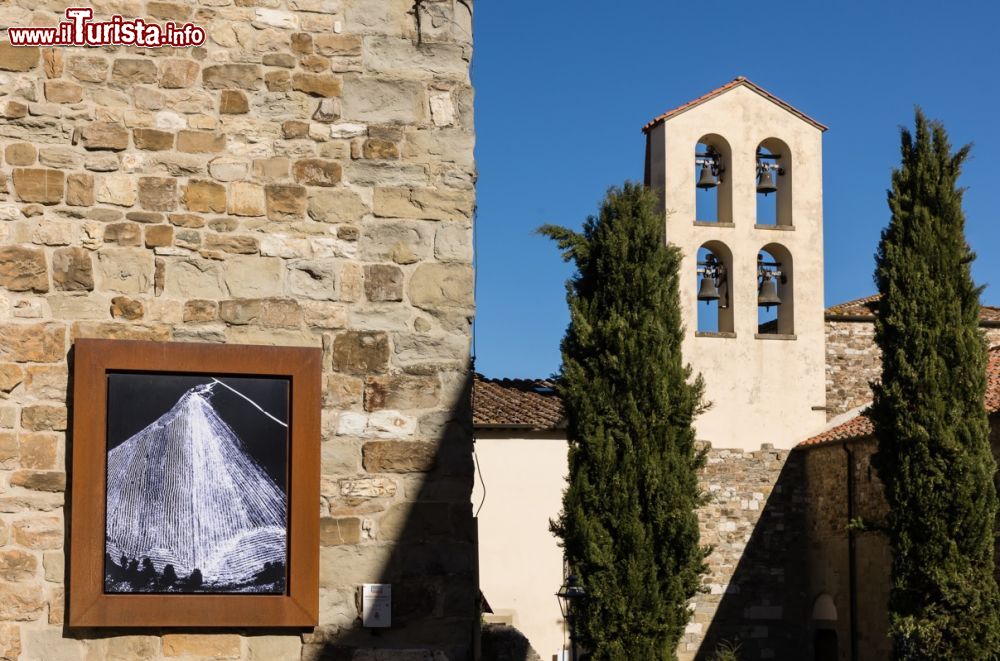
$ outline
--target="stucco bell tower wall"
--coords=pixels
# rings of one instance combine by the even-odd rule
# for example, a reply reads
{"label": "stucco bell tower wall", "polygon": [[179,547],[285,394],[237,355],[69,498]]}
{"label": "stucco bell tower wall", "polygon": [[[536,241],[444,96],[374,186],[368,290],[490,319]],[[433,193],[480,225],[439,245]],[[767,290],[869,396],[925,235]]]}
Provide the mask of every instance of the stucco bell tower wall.
{"label": "stucco bell tower wall", "polygon": [[[822,129],[745,85],[737,85],[648,129],[647,182],[661,194],[666,212],[666,240],[683,251],[680,297],[685,327],[684,357],[706,381],[706,397],[713,406],[696,421],[698,437],[722,448],[757,449],[763,442],[788,449],[825,424],[822,195]],[[698,333],[696,278],[698,249],[709,241],[723,244],[733,256],[728,277],[734,331],[714,334]],[[708,134],[721,137],[729,147],[722,176],[731,198],[731,223],[696,222],[695,152],[698,141]],[[782,288],[783,305],[794,327],[775,334],[758,334],[756,259],[759,251],[772,244],[780,245],[792,260],[791,286]],[[762,142],[777,139],[788,151],[779,162],[786,170],[777,185],[790,184],[790,197],[778,199],[789,204],[791,225],[756,226],[756,150]]]}

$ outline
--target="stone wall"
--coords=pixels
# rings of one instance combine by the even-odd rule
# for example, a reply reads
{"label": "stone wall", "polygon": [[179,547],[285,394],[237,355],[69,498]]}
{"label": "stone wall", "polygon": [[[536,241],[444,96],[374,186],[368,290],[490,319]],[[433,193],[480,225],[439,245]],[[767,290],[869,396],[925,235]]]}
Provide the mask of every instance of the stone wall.
{"label": "stone wall", "polygon": [[[93,0],[98,19],[114,13],[156,21],[193,21],[208,32],[203,48],[11,48],[0,34],[0,603],[0,659],[373,658],[365,648],[393,648],[455,660],[472,657],[478,616],[474,522],[471,515],[471,419],[467,408],[469,324],[473,309],[471,223],[475,206],[471,85],[471,3],[467,0]],[[66,431],[73,414],[67,392],[72,342],[81,337],[316,346],[324,349],[320,628],[306,634],[273,632],[66,632],[64,626]],[[364,581],[394,583],[394,627],[377,637],[359,626],[356,586]],[[0,25],[55,25],[71,0],[7,0],[0,4]]]}
{"label": "stone wall", "polygon": [[[825,324],[826,334],[826,402],[828,419],[871,402],[870,382],[879,378],[881,373],[880,352],[875,343],[873,321],[848,321],[828,319]],[[1000,345],[1000,327],[983,325],[982,330],[989,346]]]}
{"label": "stone wall", "polygon": [[802,629],[805,595],[803,589],[804,554],[802,471],[800,452],[777,450],[766,444],[758,451],[711,449],[700,482],[708,501],[699,511],[701,542],[713,548],[707,559],[708,572],[703,578],[703,591],[692,600],[694,613],[678,652],[680,660],[711,659],[720,646],[739,645],[741,660],[797,658],[803,648]]}

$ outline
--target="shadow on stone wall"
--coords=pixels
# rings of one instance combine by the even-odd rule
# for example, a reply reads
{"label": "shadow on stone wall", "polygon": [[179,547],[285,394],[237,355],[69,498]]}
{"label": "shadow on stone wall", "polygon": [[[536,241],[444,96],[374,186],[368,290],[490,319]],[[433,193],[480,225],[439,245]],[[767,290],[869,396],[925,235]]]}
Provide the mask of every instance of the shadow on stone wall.
{"label": "shadow on stone wall", "polygon": [[482,631],[482,661],[542,661],[537,652],[533,649],[529,640],[519,630],[512,626],[501,624],[485,624]]}
{"label": "shadow on stone wall", "polygon": [[[419,421],[422,438],[438,440],[436,453],[414,496],[406,495],[412,506],[402,520],[390,524],[388,512],[379,520],[378,542],[392,542],[384,548],[384,565],[379,575],[370,578],[375,582],[392,584],[392,627],[387,629],[363,628],[359,619],[349,626],[321,626],[306,636],[302,661],[464,661],[476,658],[480,615],[478,577],[477,529],[470,502],[474,476],[471,398],[472,378],[471,371],[457,400],[449,412],[428,414]],[[321,573],[321,588],[325,581]]]}
{"label": "shadow on stone wall", "polygon": [[806,560],[804,459],[803,452],[792,451],[785,462],[728,584],[695,658],[706,661],[712,661],[720,648],[730,646],[739,648],[738,658],[748,661],[760,659],[810,659],[807,632],[809,614],[807,589]]}
{"label": "shadow on stone wall", "polygon": [[[214,645],[225,649],[227,635],[240,650],[238,635],[248,638],[252,658],[297,659],[304,661],[464,661],[478,658],[480,611],[478,580],[477,530],[471,503],[474,475],[471,400],[472,376],[470,371],[451,410],[426,413],[419,421],[419,439],[437,442],[433,458],[422,458],[426,472],[384,474],[405,481],[406,499],[412,507],[378,513],[376,538],[357,545],[320,547],[320,625],[314,629],[167,628],[94,629],[62,627],[63,640],[95,641],[98,648],[116,658],[149,658],[160,655],[158,638],[168,634],[196,634],[205,645],[199,649],[210,656]],[[385,629],[362,627],[360,584],[369,582],[392,584],[392,627]],[[69,494],[73,485],[68,484],[66,505],[65,584],[69,586]],[[71,481],[72,432],[69,426],[66,445],[67,475]],[[67,403],[72,421],[71,383]]]}

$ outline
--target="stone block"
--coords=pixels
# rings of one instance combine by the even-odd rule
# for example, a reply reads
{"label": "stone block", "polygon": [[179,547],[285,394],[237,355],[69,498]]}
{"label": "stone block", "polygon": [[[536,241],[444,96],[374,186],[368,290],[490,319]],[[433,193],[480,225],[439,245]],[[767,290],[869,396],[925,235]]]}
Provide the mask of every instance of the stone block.
{"label": "stone block", "polygon": [[226,136],[221,133],[217,133],[210,131],[182,130],[177,133],[176,144],[177,151],[188,153],[216,153],[225,151],[226,147]]}
{"label": "stone block", "polygon": [[5,661],[15,661],[20,657],[21,649],[20,628],[14,624],[0,624],[0,660]]}
{"label": "stone block", "polygon": [[252,217],[264,216],[267,210],[264,186],[248,182],[235,181],[230,186],[229,213],[233,215]]}
{"label": "stone block", "polygon": [[137,246],[141,245],[141,228],[137,223],[131,222],[117,222],[106,225],[103,237],[105,244],[116,244],[120,246]]}
{"label": "stone block", "polygon": [[330,223],[350,223],[359,222],[366,214],[370,213],[370,209],[356,192],[342,188],[335,188],[310,191],[308,203],[308,214],[313,220]]}
{"label": "stone block", "polygon": [[274,327],[295,328],[301,325],[302,319],[302,312],[297,302],[293,299],[240,299],[223,301],[219,304],[219,318],[228,323],[236,325],[243,325],[254,324],[266,327]]}
{"label": "stone block", "polygon": [[154,273],[154,258],[152,254],[144,249],[134,248],[105,248],[97,252],[98,262],[98,286],[103,290],[108,290],[125,294],[144,294],[150,292]]}
{"label": "stone block", "polygon": [[183,321],[191,323],[209,322],[214,321],[218,318],[218,303],[210,300],[193,299],[186,302],[184,306],[183,315]]}
{"label": "stone block", "polygon": [[88,150],[100,150],[121,151],[127,149],[129,145],[129,130],[122,125],[111,122],[94,122],[84,126],[81,131],[82,146]]}
{"label": "stone block", "polygon": [[171,261],[166,268],[166,292],[169,296],[179,298],[217,299],[226,298],[229,294],[223,280],[222,266],[218,262],[196,259],[188,259],[179,261]]}
{"label": "stone block", "polygon": [[91,291],[94,287],[94,280],[92,262],[89,251],[76,247],[56,249],[53,253],[52,266],[52,279],[56,289],[66,291]]}
{"label": "stone block", "polygon": [[0,246],[0,286],[12,291],[21,292],[33,291],[39,293],[46,293],[49,288],[47,268],[44,250],[15,246]]}
{"label": "stone block", "polygon": [[289,72],[284,70],[273,70],[266,72],[264,79],[265,85],[269,92],[288,92],[291,88],[291,76]]}
{"label": "stone block", "polygon": [[301,218],[305,213],[307,206],[306,188],[298,185],[270,184],[265,186],[266,210],[268,218],[275,220],[289,220]]}
{"label": "stone block", "polygon": [[60,203],[63,199],[65,180],[65,175],[62,171],[36,168],[14,168],[12,174],[14,189],[20,201],[25,202],[34,202],[48,205]]}
{"label": "stone block", "polygon": [[188,88],[195,84],[200,70],[200,66],[197,61],[186,59],[164,59],[160,65],[160,72],[159,83],[162,88],[171,89]]}
{"label": "stone block", "polygon": [[374,195],[374,213],[378,216],[450,221],[470,221],[475,206],[474,195],[471,191],[458,191],[439,189],[409,189],[392,187],[394,188],[376,188]]}
{"label": "stone block", "polygon": [[309,186],[331,187],[340,182],[342,178],[342,168],[338,162],[319,159],[304,159],[295,162],[293,166],[293,176],[298,183]]}
{"label": "stone block", "polygon": [[21,414],[21,428],[28,430],[65,430],[67,423],[67,408],[62,406],[40,404],[22,407]]}
{"label": "stone block", "polygon": [[24,380],[24,372],[21,366],[13,363],[0,364],[0,392],[9,393]]}
{"label": "stone block", "polygon": [[21,362],[40,362],[45,363],[58,362],[64,359],[66,354],[65,327],[57,323],[40,323],[24,325],[6,324],[0,326],[0,359]]}
{"label": "stone block", "polygon": [[239,658],[241,646],[240,636],[236,634],[191,634],[169,633],[162,636],[163,653],[165,657],[233,658]]}
{"label": "stone block", "polygon": [[[343,518],[320,518],[320,545],[325,547],[349,544],[358,544],[361,540],[361,520],[356,517],[347,517]],[[3,578],[2,567],[2,556],[0,556],[0,578]],[[28,556],[33,560],[33,556]]]}
{"label": "stone block", "polygon": [[416,81],[389,80],[374,78],[351,77],[345,80],[344,85],[345,90],[342,100],[342,111],[344,119],[377,124],[416,124],[422,122],[425,118],[424,86]]}
{"label": "stone block", "polygon": [[363,158],[368,159],[394,160],[398,160],[400,156],[399,149],[396,143],[386,140],[370,138],[364,141],[362,152]]}
{"label": "stone block", "polygon": [[173,211],[177,205],[177,179],[172,177],[139,177],[139,204],[144,209],[152,211]]}
{"label": "stone block", "polygon": [[130,175],[109,175],[98,176],[95,195],[98,202],[117,206],[128,207],[134,205],[137,197],[135,181]]}
{"label": "stone block", "polygon": [[6,38],[0,42],[0,70],[4,71],[23,72],[30,71],[36,67],[40,58],[40,49],[36,47],[20,47],[12,46]]}
{"label": "stone block", "polygon": [[0,580],[15,582],[27,581],[35,577],[38,565],[36,557],[30,553],[17,549],[0,549]]}
{"label": "stone block", "polygon": [[162,151],[172,149],[174,144],[174,134],[169,132],[150,128],[135,128],[133,131],[133,140],[137,149],[152,151]]}
{"label": "stone block", "polygon": [[321,97],[340,97],[342,92],[343,85],[339,77],[327,74],[300,73],[296,73],[292,76],[291,83],[292,89],[303,92],[312,96]]}
{"label": "stone block", "polygon": [[372,441],[364,444],[362,449],[364,469],[371,473],[398,473],[427,472],[433,469],[436,462],[437,450],[437,444],[421,441]]}
{"label": "stone block", "polygon": [[111,83],[127,87],[139,84],[155,83],[157,79],[157,66],[153,60],[146,58],[120,58],[115,60],[111,72]]}
{"label": "stone block", "polygon": [[[11,535],[14,542],[28,549],[43,550],[62,548],[64,533],[64,525],[61,517],[51,516],[32,515],[13,521],[11,528]],[[16,471],[12,480],[19,475],[27,473],[38,473],[34,471]],[[24,486],[20,479],[18,486]],[[56,489],[42,489],[50,492]],[[63,486],[65,482],[65,474],[63,474]]]}
{"label": "stone block", "polygon": [[461,264],[421,264],[415,270],[410,280],[409,289],[409,297],[412,304],[420,308],[432,310],[455,309],[471,309],[474,303],[472,266]]}
{"label": "stone block", "polygon": [[335,265],[323,260],[297,260],[288,263],[288,281],[289,291],[297,297],[319,300],[331,300],[336,298]]}
{"label": "stone block", "polygon": [[262,78],[260,66],[253,64],[224,64],[205,67],[202,71],[202,77],[205,87],[212,89],[240,89],[251,90],[256,89]]}
{"label": "stone block", "polygon": [[212,181],[190,180],[183,190],[183,204],[190,211],[206,213],[224,213],[227,207],[226,190],[224,186]]}
{"label": "stone block", "polygon": [[142,318],[144,314],[144,307],[141,301],[122,296],[117,296],[112,299],[110,311],[113,318],[131,321],[137,320]]}
{"label": "stone block", "polygon": [[389,343],[387,334],[383,332],[361,331],[346,331],[337,334],[334,339],[332,350],[332,366],[335,371],[351,374],[364,375],[370,373],[382,373],[387,371],[390,353]]}
{"label": "stone block", "polygon": [[[272,258],[241,256],[232,256],[225,261],[225,284],[232,298],[262,298],[279,297],[283,295],[282,272],[284,268],[283,260],[276,258]],[[198,296],[205,298],[209,296]]]}
{"label": "stone block", "polygon": [[[44,603],[41,587],[36,584],[30,584],[0,582],[0,619],[8,621],[27,621],[36,620],[41,616]],[[33,660],[42,661],[45,657],[33,656]],[[66,658],[64,657],[47,657],[49,659]],[[57,635],[60,631],[54,630]],[[18,658],[25,659],[24,655]]]}
{"label": "stone block", "polygon": [[249,103],[247,97],[242,91],[236,90],[223,90],[221,93],[219,110],[220,114],[245,114],[249,112]]}
{"label": "stone block", "polygon": [[403,272],[398,266],[385,264],[374,264],[364,266],[365,279],[364,283],[365,295],[370,302],[384,302],[401,301],[403,296]]}
{"label": "stone block", "polygon": [[213,178],[219,181],[228,182],[240,180],[245,178],[249,171],[249,164],[245,161],[237,160],[224,157],[219,157],[209,162],[209,172]]}
{"label": "stone block", "polygon": [[434,250],[435,256],[439,261],[450,261],[471,263],[473,256],[472,227],[463,223],[444,223],[436,230]]}
{"label": "stone block", "polygon": [[20,436],[19,463],[25,468],[47,470],[55,469],[58,457],[58,435],[46,432],[26,433],[22,432]]}
{"label": "stone block", "polygon": [[4,151],[4,157],[7,164],[17,166],[28,166],[33,165],[36,159],[37,153],[35,146],[30,143],[16,143],[8,145]]}
{"label": "stone block", "polygon": [[300,661],[302,644],[299,636],[293,635],[280,636],[276,635],[255,635],[246,637],[248,661]]}
{"label": "stone block", "polygon": [[147,248],[165,247],[172,245],[174,229],[169,225],[152,225],[145,228],[144,235],[144,241]]}
{"label": "stone block", "polygon": [[364,394],[364,407],[367,412],[382,409],[424,409],[436,407],[440,400],[440,380],[436,377],[397,375],[388,375],[384,376],[371,376],[366,379]]}
{"label": "stone block", "polygon": [[94,179],[93,175],[82,173],[75,173],[68,176],[66,182],[66,204],[72,206],[91,206],[95,204]]}

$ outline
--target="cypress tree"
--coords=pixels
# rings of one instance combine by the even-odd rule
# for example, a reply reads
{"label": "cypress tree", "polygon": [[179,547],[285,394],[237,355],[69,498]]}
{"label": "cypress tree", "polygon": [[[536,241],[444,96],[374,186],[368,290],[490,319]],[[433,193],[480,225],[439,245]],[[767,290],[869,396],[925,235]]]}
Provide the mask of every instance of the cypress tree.
{"label": "cypress tree", "polygon": [[997,469],[990,450],[988,419],[984,408],[986,348],[978,327],[980,290],[972,281],[970,266],[974,258],[964,238],[963,192],[956,183],[970,146],[952,152],[943,124],[927,120],[918,108],[914,132],[901,129],[902,165],[893,172],[888,200],[892,216],[877,249],[875,278],[882,298],[874,330],[883,357],[881,382],[874,385],[872,413],[878,445],[875,464],[884,485],[889,507],[887,530],[893,554],[889,603],[890,629],[897,659],[994,659],[1000,649],[1000,596],[994,574],[994,526],[998,503],[993,480]]}
{"label": "cypress tree", "polygon": [[705,455],[696,448],[692,420],[701,409],[702,378],[693,379],[681,356],[682,329],[678,289],[679,250],[664,243],[665,221],[655,194],[636,183],[609,190],[597,217],[588,217],[581,234],[558,226],[543,226],[539,231],[557,242],[566,261],[574,261],[576,272],[566,285],[571,321],[562,343],[562,365],[558,388],[568,416],[569,479],[559,519],[553,523],[553,531],[561,539],[568,564],[586,593],[576,606],[576,640],[595,659],[672,659],[690,614],[687,602],[696,593],[706,553],[700,546],[696,509],[701,499],[696,477]]}

